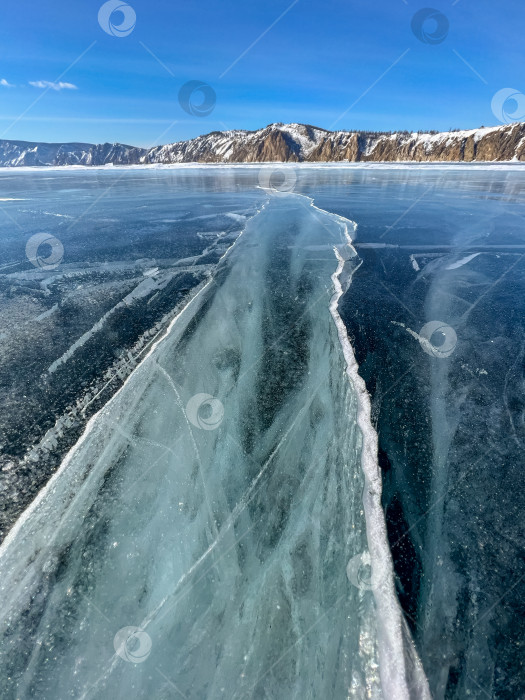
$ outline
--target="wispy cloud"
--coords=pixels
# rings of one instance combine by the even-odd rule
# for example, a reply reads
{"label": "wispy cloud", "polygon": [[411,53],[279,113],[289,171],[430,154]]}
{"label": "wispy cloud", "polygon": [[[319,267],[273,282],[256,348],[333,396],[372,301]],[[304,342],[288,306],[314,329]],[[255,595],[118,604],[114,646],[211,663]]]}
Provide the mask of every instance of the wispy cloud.
{"label": "wispy cloud", "polygon": [[15,87],[14,85],[9,83],[6,79],[2,78],[1,80],[0,78],[0,86],[5,87]]}
{"label": "wispy cloud", "polygon": [[57,91],[65,89],[78,89],[76,85],[66,82],[56,82],[41,80],[37,81],[30,81],[29,84],[34,87],[44,89],[51,89]]}

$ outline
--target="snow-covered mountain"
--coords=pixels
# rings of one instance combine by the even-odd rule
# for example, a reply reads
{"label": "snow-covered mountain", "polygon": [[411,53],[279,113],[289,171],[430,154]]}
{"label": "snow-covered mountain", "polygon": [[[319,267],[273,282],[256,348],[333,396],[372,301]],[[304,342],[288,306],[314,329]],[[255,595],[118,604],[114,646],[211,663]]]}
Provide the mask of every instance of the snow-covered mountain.
{"label": "snow-covered mountain", "polygon": [[122,164],[137,164],[148,153],[147,149],[143,149],[121,144],[102,144],[96,145],[85,143],[45,143],[18,141],[0,140],[0,167],[35,166],[87,165]]}
{"label": "snow-covered mountain", "polygon": [[16,141],[0,141],[0,167],[14,166],[136,164],[201,163],[310,162],[372,161],[379,162],[412,161],[525,161],[525,123],[520,123],[462,131],[421,133],[417,132],[397,132],[393,133],[330,131],[308,125],[276,123],[256,131],[236,130],[210,133],[193,139],[147,149],[120,144],[101,144],[97,145],[80,143],[51,144]]}

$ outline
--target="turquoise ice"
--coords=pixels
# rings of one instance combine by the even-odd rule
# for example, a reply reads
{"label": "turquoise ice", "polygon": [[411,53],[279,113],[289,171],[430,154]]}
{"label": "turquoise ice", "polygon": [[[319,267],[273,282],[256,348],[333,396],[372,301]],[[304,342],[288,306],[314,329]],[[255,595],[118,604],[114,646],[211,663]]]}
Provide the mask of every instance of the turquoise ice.
{"label": "turquoise ice", "polygon": [[[355,362],[336,306],[340,294],[347,287],[358,259],[350,243],[354,223],[314,208],[310,199],[294,194],[272,196],[221,261],[212,279],[197,293],[116,396],[93,419],[52,480],[12,531],[0,555],[0,579],[2,591],[0,669],[2,698],[337,698],[426,697],[426,684],[397,604],[381,506],[375,435],[363,386],[358,385]],[[348,563],[371,560],[371,579],[353,577]]]}

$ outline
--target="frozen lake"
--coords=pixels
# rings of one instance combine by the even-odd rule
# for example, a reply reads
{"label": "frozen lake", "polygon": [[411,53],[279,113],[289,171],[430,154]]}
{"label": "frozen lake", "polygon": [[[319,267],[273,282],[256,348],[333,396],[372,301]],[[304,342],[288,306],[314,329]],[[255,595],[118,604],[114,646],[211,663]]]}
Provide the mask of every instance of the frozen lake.
{"label": "frozen lake", "polygon": [[[525,573],[520,515],[525,504],[519,487],[525,438],[524,359],[525,173],[516,167],[432,167],[417,168],[285,167],[280,175],[265,167],[0,172],[2,259],[0,263],[2,487],[5,532],[54,472],[48,486],[12,529],[0,551],[2,600],[0,661],[2,697],[107,698],[117,696],[211,698],[423,698],[430,692],[434,698],[520,697],[525,689],[520,653]],[[45,231],[40,257],[27,255],[28,240]]]}

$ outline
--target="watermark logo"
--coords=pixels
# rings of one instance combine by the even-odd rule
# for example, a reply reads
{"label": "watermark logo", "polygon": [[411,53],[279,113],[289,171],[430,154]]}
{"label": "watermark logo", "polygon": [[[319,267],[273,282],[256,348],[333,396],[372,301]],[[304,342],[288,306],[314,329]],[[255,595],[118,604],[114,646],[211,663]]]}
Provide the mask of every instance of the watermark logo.
{"label": "watermark logo", "polygon": [[292,192],[296,186],[297,176],[295,169],[286,167],[271,168],[273,169],[263,168],[259,171],[258,179],[260,187],[264,189],[269,190],[275,193],[280,192]]}
{"label": "watermark logo", "polygon": [[449,30],[449,20],[443,13],[433,8],[423,8],[416,12],[412,17],[411,26],[413,34],[423,43],[434,45],[442,43],[447,37]]}
{"label": "watermark logo", "polygon": [[194,80],[186,83],[180,88],[178,97],[181,108],[190,115],[200,117],[206,117],[212,112],[216,104],[216,94],[213,88],[205,82]]}
{"label": "watermark logo", "polygon": [[492,112],[499,121],[503,123],[510,123],[514,121],[522,121],[525,117],[525,95],[514,88],[504,88],[495,93],[492,99],[491,104]]}
{"label": "watermark logo", "polygon": [[438,358],[448,358],[454,351],[457,344],[457,335],[454,329],[450,326],[440,321],[431,321],[423,326],[419,333],[418,339],[423,350],[431,356]]}
{"label": "watermark logo", "polygon": [[373,590],[372,577],[371,557],[369,552],[366,550],[354,556],[348,563],[346,570],[348,579],[353,585],[361,590]]}
{"label": "watermark logo", "polygon": [[203,393],[199,393],[190,398],[186,406],[186,415],[191,424],[200,429],[210,431],[217,429],[223,421],[224,415],[224,407],[221,401],[209,394]]}
{"label": "watermark logo", "polygon": [[118,631],[114,638],[113,644],[117,655],[125,661],[136,664],[144,662],[150,654],[152,645],[152,641],[149,635],[143,630],[137,627],[130,626],[122,628]]}
{"label": "watermark logo", "polygon": [[136,14],[134,8],[121,0],[109,0],[101,6],[98,13],[98,22],[102,29],[108,34],[115,37],[126,37],[134,30],[136,23]]}
{"label": "watermark logo", "polygon": [[27,242],[25,250],[28,260],[36,267],[52,270],[57,268],[63,260],[64,254],[64,248],[61,242],[55,237],[48,233],[39,233],[32,236]]}

